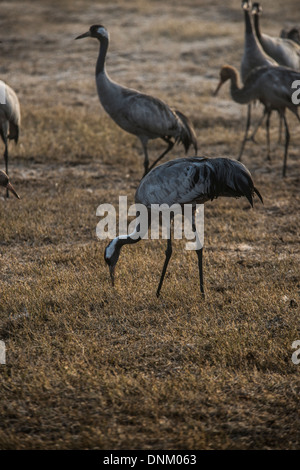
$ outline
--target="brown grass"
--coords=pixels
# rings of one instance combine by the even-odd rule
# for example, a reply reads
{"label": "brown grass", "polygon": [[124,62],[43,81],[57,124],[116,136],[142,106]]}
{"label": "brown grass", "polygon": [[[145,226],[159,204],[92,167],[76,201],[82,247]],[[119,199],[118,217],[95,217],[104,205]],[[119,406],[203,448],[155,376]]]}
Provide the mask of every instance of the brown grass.
{"label": "brown grass", "polygon": [[[122,251],[117,270],[116,287],[112,288],[102,254],[107,242],[96,240],[97,206],[105,201],[117,204],[119,195],[127,195],[130,204],[142,173],[142,153],[138,140],[118,129],[99,106],[93,76],[97,50],[95,41],[72,41],[95,21],[106,24],[112,34],[107,66],[113,79],[152,93],[179,107],[194,121],[201,155],[237,157],[247,110],[233,103],[225,86],[217,100],[210,95],[217,83],[219,67],[225,62],[239,66],[243,44],[243,25],[239,2],[232,2],[221,8],[210,2],[147,2],[135,0],[110,6],[105,2],[41,1],[34,5],[17,1],[1,4],[1,77],[17,89],[22,107],[22,128],[19,146],[11,145],[10,175],[22,199],[0,200],[1,221],[0,232],[1,275],[0,336],[7,346],[7,365],[0,365],[0,449],[299,449],[299,366],[292,364],[292,342],[300,338],[299,323],[299,125],[289,116],[292,134],[287,179],[281,179],[283,146],[277,144],[278,118],[272,117],[272,162],[265,161],[265,131],[258,132],[259,145],[247,145],[244,160],[265,200],[262,206],[257,199],[252,211],[245,200],[219,200],[206,204],[204,270],[207,299],[203,303],[199,293],[196,255],[184,249],[184,241],[175,241],[173,255],[159,300],[155,295],[164,257],[164,241],[145,241]],[[283,25],[297,23],[297,0],[286,2],[283,13],[279,2],[264,1],[264,16],[269,34],[278,34]],[[150,144],[151,159],[163,148],[158,141]],[[183,156],[182,147],[176,147],[170,158]]]}

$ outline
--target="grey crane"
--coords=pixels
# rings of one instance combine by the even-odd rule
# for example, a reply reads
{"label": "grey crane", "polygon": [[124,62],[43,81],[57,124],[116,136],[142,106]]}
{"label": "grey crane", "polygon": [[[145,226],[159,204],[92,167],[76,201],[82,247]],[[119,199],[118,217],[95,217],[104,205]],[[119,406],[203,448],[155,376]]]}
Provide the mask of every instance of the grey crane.
{"label": "grey crane", "polygon": [[280,37],[283,38],[289,39],[295,42],[300,45],[300,28],[298,27],[292,27],[292,28],[288,30],[283,28],[280,34]]}
{"label": "grey crane", "polygon": [[[5,170],[8,175],[8,140],[14,140],[17,144],[19,136],[19,131],[21,120],[20,106],[18,98],[16,94],[12,88],[7,84],[0,80],[0,135],[4,143],[5,147],[4,154]],[[8,197],[8,191],[7,194]]]}
{"label": "grey crane", "polygon": [[[183,143],[186,153],[192,144],[197,155],[197,142],[195,132],[188,118],[180,111],[171,109],[164,101],[147,94],[142,93],[136,90],[122,86],[111,79],[106,71],[105,64],[105,60],[109,44],[109,34],[106,28],[102,25],[93,25],[87,32],[75,38],[78,39],[89,37],[96,38],[100,43],[100,48],[98,58],[96,65],[96,82],[99,99],[104,109],[115,122],[118,125],[124,130],[135,135],[140,139],[144,153],[144,166],[145,174],[159,162],[173,147],[175,143]],[[166,150],[159,156],[149,168],[148,147],[148,140],[162,138],[168,145]]]}
{"label": "grey crane", "polygon": [[283,170],[283,176],[286,176],[286,171],[288,151],[290,136],[288,125],[285,114],[287,107],[300,120],[298,109],[299,104],[295,104],[292,99],[292,86],[293,82],[300,79],[300,72],[281,66],[276,67],[272,66],[268,66],[258,67],[249,74],[242,88],[239,87],[239,79],[238,72],[233,66],[225,65],[221,68],[220,75],[220,81],[215,91],[215,96],[220,88],[227,80],[231,80],[231,95],[233,100],[241,104],[247,104],[254,100],[259,100],[265,107],[265,112],[269,114],[272,110],[276,110],[282,118],[285,126],[285,144]]}
{"label": "grey crane", "polygon": [[256,35],[258,39],[260,44],[265,52],[267,54],[275,60],[280,65],[292,68],[296,70],[300,70],[300,45],[290,39],[286,39],[278,37],[272,37],[266,34],[261,33],[259,16],[260,17],[262,10],[260,3],[256,2],[253,4],[252,13],[254,17],[254,23]]}
{"label": "grey crane", "polygon": [[[135,193],[135,203],[145,205],[151,217],[152,207],[165,204],[170,207],[177,203],[182,207],[187,204],[191,204],[193,208],[193,219],[197,204],[203,204],[208,201],[222,196],[239,198],[245,196],[253,207],[253,196],[255,192],[262,202],[261,194],[254,186],[250,173],[244,165],[236,160],[225,158],[205,158],[192,157],[172,160],[153,169],[142,179]],[[114,278],[115,268],[119,258],[121,248],[125,245],[136,243],[142,239],[138,223],[134,232],[129,235],[118,236],[106,247],[104,257],[110,271],[111,280],[114,286]],[[166,257],[157,291],[157,297],[159,296],[168,264],[172,254],[171,231],[167,243]],[[203,244],[199,244],[196,249],[199,273],[201,294],[204,295],[203,270],[202,266]],[[193,228],[197,239],[197,231],[193,220]]]}
{"label": "grey crane", "polygon": [[20,199],[19,195],[18,195],[13,186],[10,182],[8,176],[4,171],[0,170],[0,186],[4,187],[8,191],[12,192],[16,198]]}
{"label": "grey crane", "polygon": [[[244,11],[245,29],[244,50],[241,65],[241,77],[244,84],[250,72],[257,67],[268,65],[278,65],[276,61],[266,54],[255,35],[253,30],[250,16],[251,2],[242,0],[242,8]],[[270,150],[269,125],[270,115],[265,112],[263,114],[250,138],[248,138],[248,134],[251,122],[251,102],[249,102],[247,110],[247,118],[244,136],[240,150],[238,160],[241,160],[245,145],[247,140],[254,140],[254,137],[266,114],[267,114],[267,121],[266,126],[267,132],[268,154],[268,160],[270,157]]]}

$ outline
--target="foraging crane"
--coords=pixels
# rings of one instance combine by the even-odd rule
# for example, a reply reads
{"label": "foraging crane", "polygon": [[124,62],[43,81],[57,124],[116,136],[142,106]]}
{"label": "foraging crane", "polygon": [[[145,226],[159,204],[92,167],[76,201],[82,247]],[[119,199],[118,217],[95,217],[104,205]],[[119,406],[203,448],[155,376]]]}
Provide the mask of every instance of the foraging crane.
{"label": "foraging crane", "polygon": [[[135,200],[137,204],[144,204],[150,216],[154,205],[160,205],[165,204],[170,207],[177,203],[182,207],[186,204],[191,204],[195,215],[196,204],[201,204],[219,197],[246,197],[252,207],[254,192],[262,200],[260,193],[254,186],[250,173],[244,165],[236,160],[225,158],[203,158],[191,157],[172,160],[155,168],[142,179],[136,191]],[[109,267],[112,284],[114,285],[114,272],[123,245],[136,243],[142,239],[143,234],[139,224],[137,224],[134,232],[129,235],[118,236],[106,247],[104,257]],[[196,239],[200,242],[197,246],[196,250],[198,261],[201,294],[204,296],[204,291],[202,261],[203,246],[197,236],[196,226],[193,219],[193,229]],[[157,298],[160,293],[166,271],[172,252],[171,233],[167,242],[166,257],[157,291]]]}
{"label": "foraging crane", "polygon": [[296,70],[300,70],[300,46],[296,43],[289,39],[285,39],[278,37],[272,37],[266,34],[261,33],[260,26],[259,18],[262,11],[262,8],[260,4],[256,2],[253,5],[252,13],[254,17],[254,23],[256,35],[258,39],[260,44],[265,52],[267,54],[275,60],[280,65],[292,68]]}
{"label": "foraging crane", "polygon": [[20,197],[19,196],[10,182],[8,176],[4,171],[0,170],[0,186],[4,187],[8,191],[12,192],[15,196],[16,198],[20,199]]}
{"label": "foraging crane", "polygon": [[[19,131],[21,119],[20,106],[18,98],[16,94],[12,88],[4,82],[0,81],[0,135],[4,143],[5,147],[4,153],[5,169],[7,175],[8,173],[8,140],[14,140],[17,144],[19,136]],[[7,196],[8,198],[8,191]]]}
{"label": "foraging crane", "polygon": [[286,174],[286,169],[289,143],[290,137],[288,125],[285,114],[286,108],[293,112],[300,122],[300,117],[298,113],[298,104],[293,103],[292,98],[292,83],[297,80],[300,80],[300,72],[284,67],[265,66],[254,69],[248,76],[242,88],[239,87],[239,83],[238,71],[232,66],[226,65],[221,68],[220,75],[220,81],[214,93],[216,95],[221,87],[227,80],[231,80],[231,95],[234,101],[241,104],[247,104],[254,100],[259,100],[265,107],[265,112],[269,113],[273,110],[277,110],[283,120],[285,127],[285,136],[286,134],[283,169],[283,178]]}
{"label": "foraging crane", "polygon": [[[268,65],[278,65],[277,62],[267,55],[263,50],[253,31],[250,15],[251,2],[242,0],[242,7],[244,11],[245,27],[244,52],[241,63],[241,77],[244,84],[250,72],[257,67]],[[238,158],[238,160],[241,160],[245,145],[247,140],[254,140],[254,137],[266,113],[264,112],[263,116],[260,120],[250,138],[247,137],[251,122],[251,102],[249,102],[247,110],[247,118],[245,132]],[[269,144],[269,121],[270,115],[267,116],[267,131],[268,153],[268,160],[270,155]]]}
{"label": "foraging crane", "polygon": [[[173,147],[175,143],[181,142],[187,152],[191,144],[197,154],[197,144],[195,132],[187,117],[179,111],[173,110],[163,101],[154,97],[120,85],[110,79],[106,71],[105,64],[105,59],[109,44],[109,34],[106,28],[101,25],[94,25],[90,27],[89,31],[75,38],[78,39],[89,37],[98,39],[100,46],[99,54],[96,66],[96,82],[99,99],[104,109],[115,122],[118,125],[124,130],[135,135],[140,139],[144,153],[144,166],[145,174],[159,162]],[[147,145],[149,140],[159,138],[164,140],[168,145],[167,149],[161,154],[149,168],[149,162]]]}

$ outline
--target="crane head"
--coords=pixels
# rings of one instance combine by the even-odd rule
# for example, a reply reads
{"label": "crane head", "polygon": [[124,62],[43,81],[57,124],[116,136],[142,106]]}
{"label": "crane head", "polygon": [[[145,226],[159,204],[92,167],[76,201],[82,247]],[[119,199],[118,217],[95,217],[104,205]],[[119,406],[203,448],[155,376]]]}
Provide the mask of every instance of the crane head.
{"label": "crane head", "polygon": [[253,2],[252,10],[252,14],[257,15],[261,13],[262,11],[263,10],[261,5],[259,4],[261,3],[256,2],[254,4]]}
{"label": "crane head", "polygon": [[232,67],[229,65],[223,65],[220,71],[220,80],[218,85],[216,89],[213,94],[213,96],[216,96],[217,95],[219,90],[224,83],[228,80],[236,76],[236,72],[233,67]]}
{"label": "crane head", "polygon": [[89,31],[78,36],[74,39],[80,39],[88,37],[96,38],[101,41],[101,40],[105,39],[109,39],[109,34],[106,28],[102,25],[92,25],[89,30]]}
{"label": "crane head", "polygon": [[8,175],[4,172],[5,171],[0,170],[0,186],[2,186],[6,188],[8,190],[13,193],[16,198],[20,199],[19,195],[17,193],[12,185],[9,181]]}
{"label": "crane head", "polygon": [[120,252],[120,247],[118,244],[118,238],[115,238],[115,239],[111,241],[107,247],[106,247],[104,255],[105,262],[106,262],[109,268],[110,275],[112,284],[114,287],[114,282],[115,278],[114,276],[115,272],[115,268],[119,258]]}
{"label": "crane head", "polygon": [[242,0],[242,5],[241,5],[243,10],[249,11],[251,8],[251,1],[247,0]]}

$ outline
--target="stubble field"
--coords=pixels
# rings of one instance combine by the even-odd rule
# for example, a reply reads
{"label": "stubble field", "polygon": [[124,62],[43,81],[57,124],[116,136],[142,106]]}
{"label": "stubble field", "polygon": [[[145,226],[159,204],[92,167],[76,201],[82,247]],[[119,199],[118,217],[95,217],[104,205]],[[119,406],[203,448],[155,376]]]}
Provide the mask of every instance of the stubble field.
{"label": "stubble field", "polygon": [[[102,203],[118,204],[119,195],[127,196],[130,205],[143,172],[142,151],[138,139],[121,131],[101,109],[96,92],[94,73],[99,44],[93,39],[73,40],[95,23],[105,24],[111,35],[106,67],[112,79],[124,85],[153,94],[190,116],[198,137],[199,155],[237,157],[243,133],[247,109],[231,101],[227,83],[216,99],[212,96],[222,64],[228,63],[239,68],[243,50],[244,25],[240,2],[164,2],[131,0],[127,2],[44,1],[5,1],[1,3],[0,36],[1,46],[0,78],[10,84],[20,96],[22,123],[19,145],[10,144],[10,177],[22,200],[1,198],[0,255],[0,338],[6,345],[6,364],[0,365],[0,449],[299,449],[299,366],[292,363],[292,342],[300,339],[299,310],[299,167],[300,126],[290,113],[291,144],[286,179],[282,179],[283,144],[278,144],[278,116],[272,114],[272,162],[266,160],[265,129],[258,131],[258,145],[248,143],[243,159],[265,201],[263,206],[256,197],[253,211],[246,200],[221,199],[205,205],[204,276],[207,300],[200,299],[196,253],[185,251],[185,241],[175,241],[172,258],[159,300],[155,294],[163,263],[166,242],[162,240],[143,241],[122,251],[116,273],[116,286],[112,288],[103,255],[107,242],[96,238],[96,208]],[[300,23],[298,0],[286,0],[283,11],[279,1],[264,1],[263,27],[269,34],[278,35],[283,27]],[[149,146],[150,160],[154,160],[165,144],[152,141]],[[168,158],[184,156],[183,147],[175,146]],[[253,114],[257,120],[263,110],[258,104]]]}

